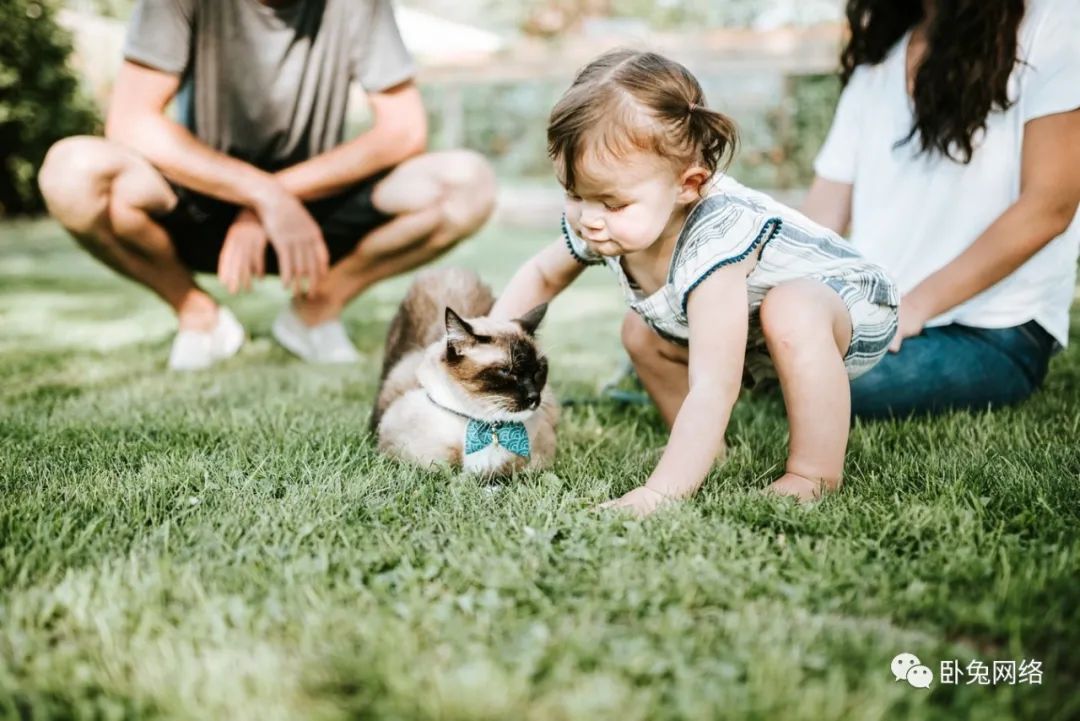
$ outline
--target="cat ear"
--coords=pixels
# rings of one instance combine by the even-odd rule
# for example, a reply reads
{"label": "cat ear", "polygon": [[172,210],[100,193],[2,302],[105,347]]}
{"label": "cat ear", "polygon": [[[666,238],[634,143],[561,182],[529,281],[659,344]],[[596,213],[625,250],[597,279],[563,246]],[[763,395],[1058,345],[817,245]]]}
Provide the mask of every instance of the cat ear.
{"label": "cat ear", "polygon": [[545,316],[548,306],[547,302],[537,306],[519,318],[515,320],[529,336],[533,336]]}
{"label": "cat ear", "polygon": [[459,351],[464,345],[470,344],[475,342],[475,335],[471,326],[448,306],[445,311],[445,322],[447,337],[447,342],[448,350],[455,352]]}

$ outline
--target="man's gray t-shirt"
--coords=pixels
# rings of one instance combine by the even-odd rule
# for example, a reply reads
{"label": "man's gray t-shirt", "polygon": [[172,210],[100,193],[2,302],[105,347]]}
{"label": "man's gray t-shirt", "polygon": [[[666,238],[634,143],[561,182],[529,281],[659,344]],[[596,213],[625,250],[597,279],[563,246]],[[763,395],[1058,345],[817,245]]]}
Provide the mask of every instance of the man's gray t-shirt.
{"label": "man's gray t-shirt", "polygon": [[215,149],[267,169],[280,169],[327,150],[343,142],[350,83],[357,81],[368,93],[381,91],[411,79],[416,71],[396,25],[390,0],[293,0],[274,8],[254,0],[139,0],[132,16],[124,50],[125,59],[183,77],[182,91],[178,97],[181,119],[199,139]]}

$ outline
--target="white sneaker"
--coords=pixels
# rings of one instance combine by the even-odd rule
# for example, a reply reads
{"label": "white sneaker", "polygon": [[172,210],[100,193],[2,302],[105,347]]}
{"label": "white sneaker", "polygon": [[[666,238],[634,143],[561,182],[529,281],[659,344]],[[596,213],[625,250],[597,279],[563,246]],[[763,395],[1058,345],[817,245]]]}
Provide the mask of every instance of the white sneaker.
{"label": "white sneaker", "polygon": [[361,356],[348,337],[344,327],[339,320],[328,321],[313,327],[307,326],[295,313],[290,306],[278,315],[272,326],[272,335],[283,347],[307,362],[321,364],[342,364],[359,362]]}
{"label": "white sneaker", "polygon": [[229,310],[219,306],[216,326],[210,331],[181,330],[175,335],[167,366],[173,371],[193,371],[207,368],[215,363],[235,355],[244,342],[245,334],[243,327]]}

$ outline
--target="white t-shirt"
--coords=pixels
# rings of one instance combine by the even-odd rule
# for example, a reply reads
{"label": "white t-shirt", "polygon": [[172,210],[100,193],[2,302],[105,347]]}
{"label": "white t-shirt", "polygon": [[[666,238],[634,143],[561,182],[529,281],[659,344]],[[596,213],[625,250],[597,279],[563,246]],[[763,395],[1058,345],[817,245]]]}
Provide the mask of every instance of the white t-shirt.
{"label": "white t-shirt", "polygon": [[[851,241],[870,260],[885,268],[905,293],[960,254],[1019,198],[1024,123],[1039,117],[1080,108],[1080,4],[1075,0],[1031,0],[1019,31],[1019,55],[1025,62],[1017,65],[1009,81],[1009,96],[1017,101],[1006,111],[990,112],[985,135],[978,138],[972,161],[967,166],[939,155],[918,155],[919,138],[895,148],[897,141],[907,136],[913,123],[913,105],[906,88],[906,54],[909,32],[879,65],[858,67],[841,97],[830,133],[815,163],[815,172],[824,179],[853,184]],[[1004,328],[1035,320],[1064,346],[1068,338],[1069,308],[1074,296],[1080,240],[1080,220],[1075,219],[1069,228],[1003,281],[929,322],[929,326],[956,322],[981,328]]]}

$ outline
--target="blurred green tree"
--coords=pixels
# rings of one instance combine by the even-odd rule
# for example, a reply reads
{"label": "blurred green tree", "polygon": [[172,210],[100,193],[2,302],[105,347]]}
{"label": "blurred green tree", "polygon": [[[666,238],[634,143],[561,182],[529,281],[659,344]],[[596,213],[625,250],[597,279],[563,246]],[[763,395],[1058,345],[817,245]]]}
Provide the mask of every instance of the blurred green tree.
{"label": "blurred green tree", "polygon": [[70,36],[55,23],[56,5],[50,0],[0,0],[0,96],[0,216],[37,211],[43,207],[36,183],[37,171],[48,149],[56,140],[71,135],[94,132],[99,126],[98,114],[90,102],[80,91],[78,78],[68,65],[68,57],[72,49]]}

